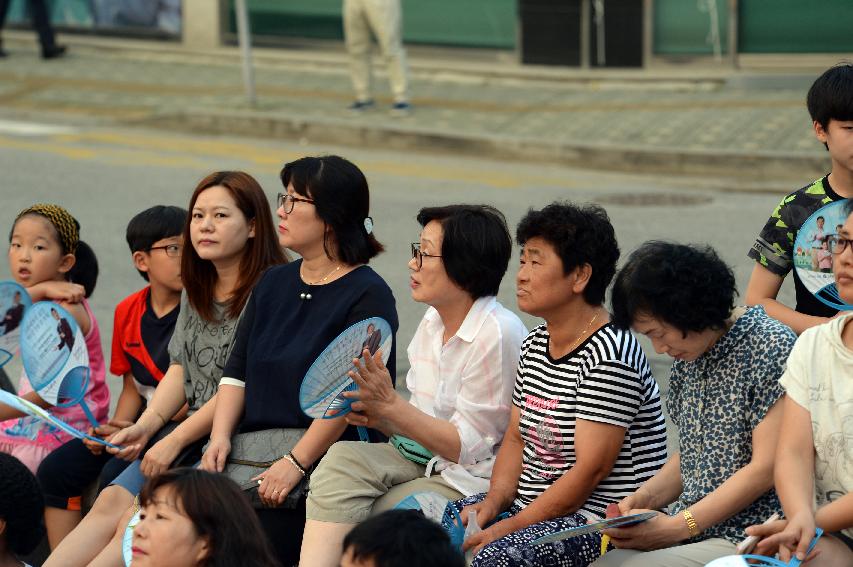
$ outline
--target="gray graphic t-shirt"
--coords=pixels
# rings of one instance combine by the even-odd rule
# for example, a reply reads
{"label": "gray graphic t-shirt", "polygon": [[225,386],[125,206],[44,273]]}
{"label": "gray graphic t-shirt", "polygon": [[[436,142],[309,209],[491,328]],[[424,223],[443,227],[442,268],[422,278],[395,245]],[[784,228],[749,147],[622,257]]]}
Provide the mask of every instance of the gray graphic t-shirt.
{"label": "gray graphic t-shirt", "polygon": [[227,318],[227,304],[213,303],[214,321],[206,321],[190,305],[185,291],[182,295],[179,316],[168,348],[171,364],[180,364],[183,370],[185,395],[189,406],[190,414],[196,411],[215,394],[229,353],[233,337],[237,324],[237,318]]}

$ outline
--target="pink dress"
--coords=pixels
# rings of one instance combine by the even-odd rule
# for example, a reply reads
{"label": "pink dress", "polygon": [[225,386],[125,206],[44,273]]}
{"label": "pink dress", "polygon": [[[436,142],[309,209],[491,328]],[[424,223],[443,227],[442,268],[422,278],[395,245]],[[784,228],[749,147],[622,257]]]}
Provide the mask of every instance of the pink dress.
{"label": "pink dress", "polygon": [[[35,473],[40,463],[50,452],[71,439],[69,435],[49,424],[31,417],[23,417],[0,422],[0,451],[11,454],[20,460]],[[99,423],[105,421],[108,416],[110,396],[105,380],[105,366],[98,325],[87,301],[85,299],[82,304],[90,320],[90,329],[85,338],[89,358],[90,376],[84,400]],[[91,426],[79,404],[64,408],[56,407],[50,409],[52,414],[80,430],[85,431]],[[23,395],[33,390],[25,373],[23,373],[19,383],[18,394]]]}

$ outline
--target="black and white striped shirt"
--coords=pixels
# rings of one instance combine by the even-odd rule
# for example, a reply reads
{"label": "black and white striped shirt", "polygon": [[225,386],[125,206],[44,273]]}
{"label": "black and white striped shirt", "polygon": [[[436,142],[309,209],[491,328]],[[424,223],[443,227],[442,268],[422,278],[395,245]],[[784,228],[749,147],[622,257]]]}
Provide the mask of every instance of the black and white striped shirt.
{"label": "black and white striped shirt", "polygon": [[633,334],[608,324],[594,333],[573,351],[555,361],[548,352],[549,334],[544,324],[535,328],[522,343],[513,402],[520,410],[520,433],[524,441],[523,462],[515,503],[523,507],[530,503],[576,463],[574,436],[576,419],[581,419],[624,427],[626,431],[622,447],[610,475],[599,484],[579,511],[591,519],[604,517],[607,504],[619,501],[655,474],[666,461],[666,433],[659,391],[643,351]]}

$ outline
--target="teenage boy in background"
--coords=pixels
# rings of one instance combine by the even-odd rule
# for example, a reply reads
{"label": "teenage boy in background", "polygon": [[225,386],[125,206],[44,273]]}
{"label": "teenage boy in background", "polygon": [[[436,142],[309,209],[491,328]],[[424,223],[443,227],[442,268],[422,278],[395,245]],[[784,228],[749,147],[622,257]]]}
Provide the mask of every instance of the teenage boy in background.
{"label": "teenage boy in background", "polygon": [[[88,432],[104,438],[117,430],[132,424],[150,398],[169,365],[168,345],[177,320],[182,288],[180,273],[183,228],[187,218],[187,211],[179,207],[158,205],[136,215],[127,226],[126,237],[135,267],[149,285],[124,299],[115,309],[110,372],[124,378],[123,388],[112,420]],[[37,476],[45,495],[45,519],[51,550],[80,522],[82,493],[100,476],[100,488],[104,487],[130,463],[114,457],[105,451],[102,444],[74,439],[52,452],[41,464]]]}
{"label": "teenage boy in background", "polygon": [[776,299],[784,280],[793,265],[794,242],[803,223],[813,214],[826,205],[839,200],[853,197],[853,64],[839,64],[827,70],[814,83],[807,94],[807,104],[817,139],[825,145],[831,157],[832,169],[828,175],[786,196],[773,212],[747,255],[757,261],[748,285],[745,298],[748,305],[762,304],[768,315],[788,325],[799,335],[806,329],[825,322],[836,315],[837,311],[819,301],[804,285],[795,271],[796,309],[792,309]]}

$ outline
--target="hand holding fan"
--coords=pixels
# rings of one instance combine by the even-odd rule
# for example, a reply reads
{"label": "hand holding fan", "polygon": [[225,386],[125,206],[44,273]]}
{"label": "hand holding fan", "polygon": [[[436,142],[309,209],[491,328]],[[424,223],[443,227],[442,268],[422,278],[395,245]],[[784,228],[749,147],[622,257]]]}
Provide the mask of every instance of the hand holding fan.
{"label": "hand holding fan", "polygon": [[[773,567],[799,567],[803,562],[794,556],[786,563],[778,559],[756,555],[731,555],[714,560],[707,564],[706,567],[745,567],[750,566]],[[813,551],[819,539],[823,534],[822,528],[816,528],[815,537],[812,539],[806,552],[806,558]]]}
{"label": "hand holding fan", "polygon": [[0,368],[10,360],[19,347],[20,337],[20,327],[26,312],[33,304],[25,288],[12,281],[0,282]]}
{"label": "hand holding fan", "polygon": [[87,347],[82,333],[73,316],[57,304],[45,301],[36,303],[28,310],[22,326],[21,347],[24,368],[31,385],[41,398],[52,405],[60,407],[68,407],[79,404],[94,428],[99,425],[84,401],[90,373]]}
{"label": "hand holding fan", "polygon": [[658,512],[651,511],[634,514],[609,518],[595,522],[564,530],[536,539],[531,543],[534,545],[546,544],[587,534],[599,532],[610,528],[625,527],[645,521],[656,516]]}
{"label": "hand holding fan", "polygon": [[[364,348],[373,354],[381,347],[383,363],[387,363],[390,354],[392,342],[392,331],[388,322],[378,317],[373,317],[354,324],[345,330],[327,346],[307,371],[300,388],[299,399],[302,410],[311,418],[331,419],[345,415],[351,411],[352,400],[343,396],[342,392],[358,390],[357,384],[347,374],[354,369],[353,358],[361,358]],[[368,441],[366,428],[358,427],[359,435],[363,441]]]}
{"label": "hand holding fan", "polygon": [[8,392],[0,390],[0,402],[34,418],[50,423],[55,427],[76,438],[90,440],[109,447],[120,449],[118,446],[108,442],[103,439],[89,435],[64,422],[60,419],[52,415],[46,410],[36,405],[25,399]]}

